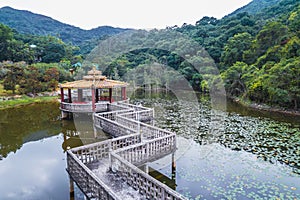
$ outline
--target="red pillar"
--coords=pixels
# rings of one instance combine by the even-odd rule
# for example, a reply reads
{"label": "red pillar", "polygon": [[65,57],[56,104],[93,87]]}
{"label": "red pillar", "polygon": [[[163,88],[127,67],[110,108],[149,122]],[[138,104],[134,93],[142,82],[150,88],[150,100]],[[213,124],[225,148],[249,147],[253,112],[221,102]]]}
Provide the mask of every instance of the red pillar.
{"label": "red pillar", "polygon": [[100,90],[96,89],[96,98],[95,102],[97,103],[99,100],[99,91]]}
{"label": "red pillar", "polygon": [[126,87],[122,87],[121,90],[121,92],[122,100],[126,100],[127,96],[126,98]]}
{"label": "red pillar", "polygon": [[63,104],[62,104],[64,101],[64,88],[60,88],[61,90],[61,107],[63,110]]}
{"label": "red pillar", "polygon": [[113,102],[112,95],[112,88],[109,88],[109,102],[112,103]]}
{"label": "red pillar", "polygon": [[92,88],[92,111],[95,112],[95,90],[93,86],[92,86],[91,90]]}
{"label": "red pillar", "polygon": [[62,88],[60,88],[61,92],[61,102],[65,101],[64,100],[64,89]]}
{"label": "red pillar", "polygon": [[82,89],[78,89],[78,102],[82,102],[83,98],[83,90]]}
{"label": "red pillar", "polygon": [[68,88],[68,93],[69,103],[72,103],[72,99],[71,90],[72,89]]}

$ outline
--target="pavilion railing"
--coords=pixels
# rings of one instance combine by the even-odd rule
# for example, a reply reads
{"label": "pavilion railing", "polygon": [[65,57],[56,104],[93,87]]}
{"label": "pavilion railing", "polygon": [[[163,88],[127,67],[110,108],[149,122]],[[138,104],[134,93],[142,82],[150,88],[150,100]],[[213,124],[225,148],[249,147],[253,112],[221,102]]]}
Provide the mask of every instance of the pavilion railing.
{"label": "pavilion railing", "polygon": [[[91,103],[71,103],[61,102],[61,106],[60,108],[62,111],[71,112],[85,113],[90,112],[94,112]],[[108,102],[99,102],[95,104],[95,112],[106,112],[108,108]]]}

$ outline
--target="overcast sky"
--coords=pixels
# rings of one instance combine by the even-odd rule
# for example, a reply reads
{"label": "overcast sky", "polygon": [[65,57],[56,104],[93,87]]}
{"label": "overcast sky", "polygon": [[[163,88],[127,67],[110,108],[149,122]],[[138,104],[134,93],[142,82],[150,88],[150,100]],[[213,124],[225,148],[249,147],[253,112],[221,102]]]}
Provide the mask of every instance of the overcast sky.
{"label": "overcast sky", "polygon": [[218,18],[218,19],[251,2],[251,0],[0,0],[0,7],[9,6],[16,9],[27,10],[36,13],[45,15],[62,22],[76,26],[85,29],[90,29],[105,25],[124,28],[148,29],[155,28],[166,28],[166,26],[171,26],[176,25],[180,26],[184,23],[193,24],[204,16],[212,16]]}

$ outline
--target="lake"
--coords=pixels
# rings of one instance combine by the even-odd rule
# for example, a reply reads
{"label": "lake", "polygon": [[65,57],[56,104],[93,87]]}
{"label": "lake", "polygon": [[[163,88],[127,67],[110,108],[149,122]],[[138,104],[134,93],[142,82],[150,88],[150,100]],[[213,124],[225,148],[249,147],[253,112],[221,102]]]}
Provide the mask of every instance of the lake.
{"label": "lake", "polygon": [[[174,95],[162,93],[154,93],[150,95],[143,93],[139,93],[132,97],[132,103],[140,103],[155,109],[155,125],[176,132],[178,136],[177,140],[178,148],[176,155],[176,171],[172,169],[169,156],[148,164],[152,176],[165,183],[190,199],[300,199],[300,119],[292,116],[252,110],[231,102],[227,102],[227,111],[221,111],[215,112],[211,107],[209,98],[205,96],[200,96],[197,102],[177,100]],[[74,147],[110,138],[102,132],[96,141],[93,136],[94,132],[89,115],[82,118],[76,117],[74,121],[70,120],[60,121],[58,103],[41,103],[12,109],[0,110],[0,199],[69,199],[69,178],[66,170],[66,157],[65,152],[68,147]],[[221,115],[223,121],[216,132],[213,119],[215,115]],[[75,186],[75,199],[84,199],[83,194]]]}

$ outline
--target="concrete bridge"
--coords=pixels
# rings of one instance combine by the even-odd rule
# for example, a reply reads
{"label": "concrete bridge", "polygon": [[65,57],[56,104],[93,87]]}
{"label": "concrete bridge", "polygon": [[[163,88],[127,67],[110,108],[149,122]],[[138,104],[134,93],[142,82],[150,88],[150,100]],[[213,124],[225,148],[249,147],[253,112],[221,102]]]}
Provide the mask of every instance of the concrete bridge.
{"label": "concrete bridge", "polygon": [[141,170],[140,166],[163,157],[172,153],[172,171],[175,171],[175,165],[174,154],[176,150],[176,137],[175,133],[161,129],[152,125],[154,114],[154,110],[150,108],[130,104],[126,101],[120,102],[101,104],[101,108],[107,112],[96,113],[93,115],[94,119],[94,126],[101,129],[105,132],[110,134],[115,138],[104,141],[75,148],[67,151],[67,170],[71,178],[89,199],[170,199],[174,200],[185,199],[182,195],[178,193],[166,185],[157,180],[148,174],[148,169]]}

